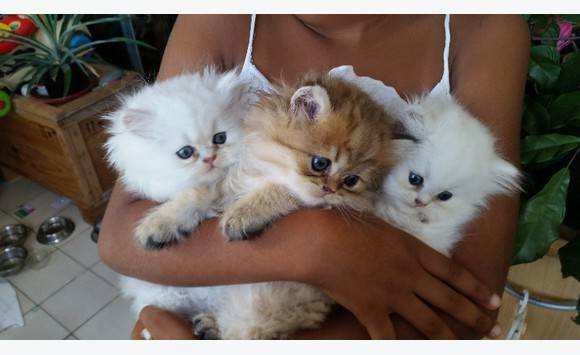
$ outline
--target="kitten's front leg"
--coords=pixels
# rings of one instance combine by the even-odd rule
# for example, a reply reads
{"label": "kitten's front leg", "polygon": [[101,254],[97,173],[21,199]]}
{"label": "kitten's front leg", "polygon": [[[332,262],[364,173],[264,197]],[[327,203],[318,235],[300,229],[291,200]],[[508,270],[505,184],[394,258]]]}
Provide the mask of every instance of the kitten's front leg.
{"label": "kitten's front leg", "polygon": [[147,249],[160,249],[176,243],[190,233],[207,215],[212,203],[215,199],[215,193],[214,189],[206,188],[193,188],[182,193],[172,200],[167,201],[151,210],[138,224],[135,231],[135,237],[140,246]]}
{"label": "kitten's front leg", "polygon": [[229,240],[244,240],[257,235],[272,223],[281,217],[299,208],[299,200],[291,194],[288,191],[284,186],[272,183],[243,197],[237,201],[225,211],[221,219],[221,225],[223,233],[227,236]]}

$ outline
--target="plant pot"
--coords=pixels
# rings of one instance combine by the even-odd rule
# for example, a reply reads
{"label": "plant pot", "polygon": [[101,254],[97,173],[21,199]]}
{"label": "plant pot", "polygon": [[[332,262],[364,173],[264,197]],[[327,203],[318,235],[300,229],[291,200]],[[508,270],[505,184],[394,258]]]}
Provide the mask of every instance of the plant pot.
{"label": "plant pot", "polygon": [[71,65],[71,81],[68,93],[68,95],[64,96],[65,86],[64,74],[59,71],[57,77],[53,80],[49,73],[46,73],[39,82],[38,86],[44,86],[49,96],[42,96],[38,94],[34,87],[30,91],[30,95],[35,98],[40,100],[45,103],[53,105],[60,104],[75,99],[88,91],[97,85],[97,80],[92,76],[88,76],[82,71],[78,65]]}
{"label": "plant pot", "polygon": [[[531,297],[544,301],[549,304],[562,305],[574,305],[580,294],[580,282],[570,277],[564,279],[561,275],[561,268],[557,250],[568,242],[558,239],[543,258],[531,263],[511,266],[508,277],[508,284],[517,290],[528,290]],[[526,329],[521,339],[580,339],[580,325],[575,324],[571,319],[577,313],[572,310],[568,311],[549,309],[530,304],[528,304],[526,323]],[[511,325],[519,299],[508,293],[504,293],[502,306],[498,319],[505,335]]]}

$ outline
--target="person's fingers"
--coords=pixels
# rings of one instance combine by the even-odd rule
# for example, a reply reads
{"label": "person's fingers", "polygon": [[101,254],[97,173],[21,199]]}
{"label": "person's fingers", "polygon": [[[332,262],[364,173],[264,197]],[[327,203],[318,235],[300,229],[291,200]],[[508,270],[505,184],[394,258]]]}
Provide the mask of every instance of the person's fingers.
{"label": "person's fingers", "polygon": [[376,313],[362,322],[365,326],[372,340],[387,340],[396,339],[396,334],[391,320],[388,314],[381,312]]}
{"label": "person's fingers", "polygon": [[429,304],[434,306],[448,314],[465,325],[473,329],[481,335],[489,335],[494,325],[494,320],[463,295],[457,292],[448,286],[432,276],[429,276],[417,283],[416,290],[417,296],[425,301]]}
{"label": "person's fingers", "polygon": [[433,250],[429,251],[425,250],[419,257],[420,262],[426,270],[434,276],[448,284],[455,289],[479,304],[491,310],[496,310],[501,305],[501,301],[500,297],[463,267],[460,265]]}
{"label": "person's fingers", "polygon": [[147,329],[151,335],[151,339],[162,340],[182,340],[195,339],[189,322],[170,312],[153,306],[146,306],[141,312],[139,317],[143,327]]}
{"label": "person's fingers", "polygon": [[142,336],[142,332],[144,328],[145,329],[141,320],[137,320],[133,329],[131,333],[130,338],[132,340],[144,340]]}
{"label": "person's fingers", "polygon": [[404,318],[427,337],[429,339],[457,339],[456,335],[451,330],[445,322],[430,308],[417,298],[416,297],[407,301],[402,309],[396,311],[397,313]]}

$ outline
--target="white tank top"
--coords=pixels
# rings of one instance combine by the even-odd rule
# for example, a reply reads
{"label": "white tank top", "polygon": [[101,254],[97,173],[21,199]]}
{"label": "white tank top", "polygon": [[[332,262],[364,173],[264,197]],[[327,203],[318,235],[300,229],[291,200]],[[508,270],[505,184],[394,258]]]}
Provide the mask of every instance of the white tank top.
{"label": "white tank top", "polygon": [[[250,82],[253,88],[267,91],[271,90],[272,85],[259,69],[255,66],[252,59],[253,45],[255,34],[256,15],[252,13],[251,18],[248,46],[243,66],[241,70],[241,75]],[[374,89],[378,92],[373,96],[394,102],[400,101],[404,101],[398,93],[396,89],[381,82],[367,77],[358,77],[351,65],[343,65],[330,70],[330,74],[341,76],[362,78],[371,82],[372,80]],[[430,94],[439,94],[443,93],[450,94],[449,67],[449,50],[451,41],[450,20],[450,15],[446,14],[444,22],[445,34],[445,42],[443,52],[443,70],[441,80],[431,89]]]}

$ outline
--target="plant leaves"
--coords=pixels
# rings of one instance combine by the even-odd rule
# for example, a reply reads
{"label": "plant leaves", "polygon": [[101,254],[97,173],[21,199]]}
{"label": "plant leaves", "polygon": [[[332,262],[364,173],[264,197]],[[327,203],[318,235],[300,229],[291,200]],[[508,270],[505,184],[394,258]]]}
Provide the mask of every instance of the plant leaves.
{"label": "plant leaves", "polygon": [[557,251],[560,257],[562,277],[566,278],[571,276],[580,281],[580,239],[576,237],[576,239],[568,243]]}
{"label": "plant leaves", "polygon": [[521,209],[514,251],[514,257],[512,263],[515,264],[531,262],[540,258],[546,254],[551,244],[558,239],[558,235],[559,227],[563,220],[565,215],[566,205],[566,200],[570,179],[570,173],[568,168],[564,168],[555,173],[542,190],[528,200]]}
{"label": "plant leaves", "polygon": [[526,96],[525,98],[524,105],[522,125],[524,130],[529,134],[539,134],[549,129],[550,125],[550,116],[547,110],[543,104],[539,102],[537,98]]}
{"label": "plant leaves", "polygon": [[522,142],[521,157],[521,164],[526,165],[533,163],[545,163],[560,158],[576,148],[580,145],[580,137],[570,135],[554,134],[548,134],[544,135],[531,135],[524,137]]}
{"label": "plant leaves", "polygon": [[580,120],[580,91],[576,91],[569,93],[563,94],[555,98],[548,108],[551,119],[550,129],[562,128],[572,121]]}
{"label": "plant leaves", "polygon": [[572,23],[578,25],[580,25],[580,15],[576,14],[563,14],[565,15],[560,15],[561,19]]}
{"label": "plant leaves", "polygon": [[542,39],[542,43],[551,46],[555,46],[559,37],[560,33],[560,29],[557,23],[555,22],[551,22],[547,27],[543,33],[541,35]]}
{"label": "plant leaves", "polygon": [[538,84],[541,89],[548,90],[557,81],[560,74],[561,67],[559,62],[560,56],[556,49],[554,47],[545,45],[531,47],[531,54],[528,69],[528,73],[531,79]]}
{"label": "plant leaves", "polygon": [[560,92],[567,92],[575,90],[580,89],[580,51],[570,53],[566,58],[562,64],[561,69],[561,73],[556,85],[556,86]]}

